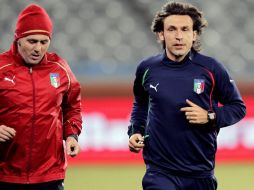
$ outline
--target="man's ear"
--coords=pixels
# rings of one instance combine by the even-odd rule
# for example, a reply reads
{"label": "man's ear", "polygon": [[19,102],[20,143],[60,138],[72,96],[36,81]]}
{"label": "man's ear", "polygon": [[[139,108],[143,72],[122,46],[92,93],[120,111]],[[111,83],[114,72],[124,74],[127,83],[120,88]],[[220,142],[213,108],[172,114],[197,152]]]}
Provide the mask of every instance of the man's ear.
{"label": "man's ear", "polygon": [[160,41],[164,41],[165,40],[164,36],[164,32],[162,31],[160,32],[158,32],[158,37]]}
{"label": "man's ear", "polygon": [[197,40],[197,31],[195,29],[193,32],[193,42]]}
{"label": "man's ear", "polygon": [[19,46],[21,46],[21,43],[18,39],[17,44]]}

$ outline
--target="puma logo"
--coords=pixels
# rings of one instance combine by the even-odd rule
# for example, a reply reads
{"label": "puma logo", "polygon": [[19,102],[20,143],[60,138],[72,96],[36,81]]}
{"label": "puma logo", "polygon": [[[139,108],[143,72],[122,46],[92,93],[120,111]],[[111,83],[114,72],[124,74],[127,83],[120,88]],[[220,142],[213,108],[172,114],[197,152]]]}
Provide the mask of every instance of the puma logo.
{"label": "puma logo", "polygon": [[7,81],[12,82],[10,83],[15,84],[14,80],[15,78],[15,77],[14,75],[12,79],[11,79],[7,77],[4,77],[4,80]]}
{"label": "puma logo", "polygon": [[158,83],[157,82],[156,86],[154,86],[151,84],[150,83],[150,88],[153,88],[157,93],[157,86],[160,84]]}

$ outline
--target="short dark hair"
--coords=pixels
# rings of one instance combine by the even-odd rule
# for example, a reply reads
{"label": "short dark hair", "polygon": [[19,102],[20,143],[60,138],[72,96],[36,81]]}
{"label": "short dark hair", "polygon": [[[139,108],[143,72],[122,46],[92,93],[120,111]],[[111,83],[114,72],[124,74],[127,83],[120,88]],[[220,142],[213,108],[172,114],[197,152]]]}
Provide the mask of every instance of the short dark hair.
{"label": "short dark hair", "polygon": [[[162,6],[162,7],[160,11],[156,13],[151,26],[151,30],[156,34],[164,30],[164,19],[169,16],[172,15],[186,15],[190,16],[193,22],[193,31],[197,31],[197,40],[193,43],[192,48],[196,51],[200,51],[201,49],[200,35],[201,35],[203,30],[208,24],[205,18],[204,17],[202,12],[192,5],[187,3],[171,2],[169,2]],[[165,41],[161,41],[163,48],[164,50],[165,48]]]}

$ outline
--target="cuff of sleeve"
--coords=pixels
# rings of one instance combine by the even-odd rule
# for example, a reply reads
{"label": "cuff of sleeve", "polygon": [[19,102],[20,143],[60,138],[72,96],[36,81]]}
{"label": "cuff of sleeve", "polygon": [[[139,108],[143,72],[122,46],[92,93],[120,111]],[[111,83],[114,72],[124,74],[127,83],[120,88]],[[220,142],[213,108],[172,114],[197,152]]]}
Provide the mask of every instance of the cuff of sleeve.
{"label": "cuff of sleeve", "polygon": [[133,124],[129,126],[128,127],[128,133],[129,137],[134,134],[138,133],[142,135],[144,135],[145,129],[145,127],[143,126],[133,125]]}
{"label": "cuff of sleeve", "polygon": [[64,125],[64,139],[65,139],[69,136],[76,135],[78,136],[79,135],[81,131],[81,127],[79,127],[79,126],[76,122],[72,121],[73,122],[67,121],[66,121]]}

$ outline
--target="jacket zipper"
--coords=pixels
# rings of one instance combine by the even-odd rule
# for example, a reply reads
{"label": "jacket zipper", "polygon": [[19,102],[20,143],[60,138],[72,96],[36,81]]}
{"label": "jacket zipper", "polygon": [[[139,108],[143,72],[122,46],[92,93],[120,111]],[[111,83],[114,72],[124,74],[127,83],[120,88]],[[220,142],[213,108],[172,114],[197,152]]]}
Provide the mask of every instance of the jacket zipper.
{"label": "jacket zipper", "polygon": [[32,88],[33,107],[32,122],[32,126],[30,142],[29,154],[27,166],[27,184],[29,184],[30,183],[29,176],[30,171],[31,167],[32,153],[32,149],[34,138],[34,130],[35,114],[35,85],[33,75],[33,71],[31,66],[29,69],[29,72],[32,83]]}

